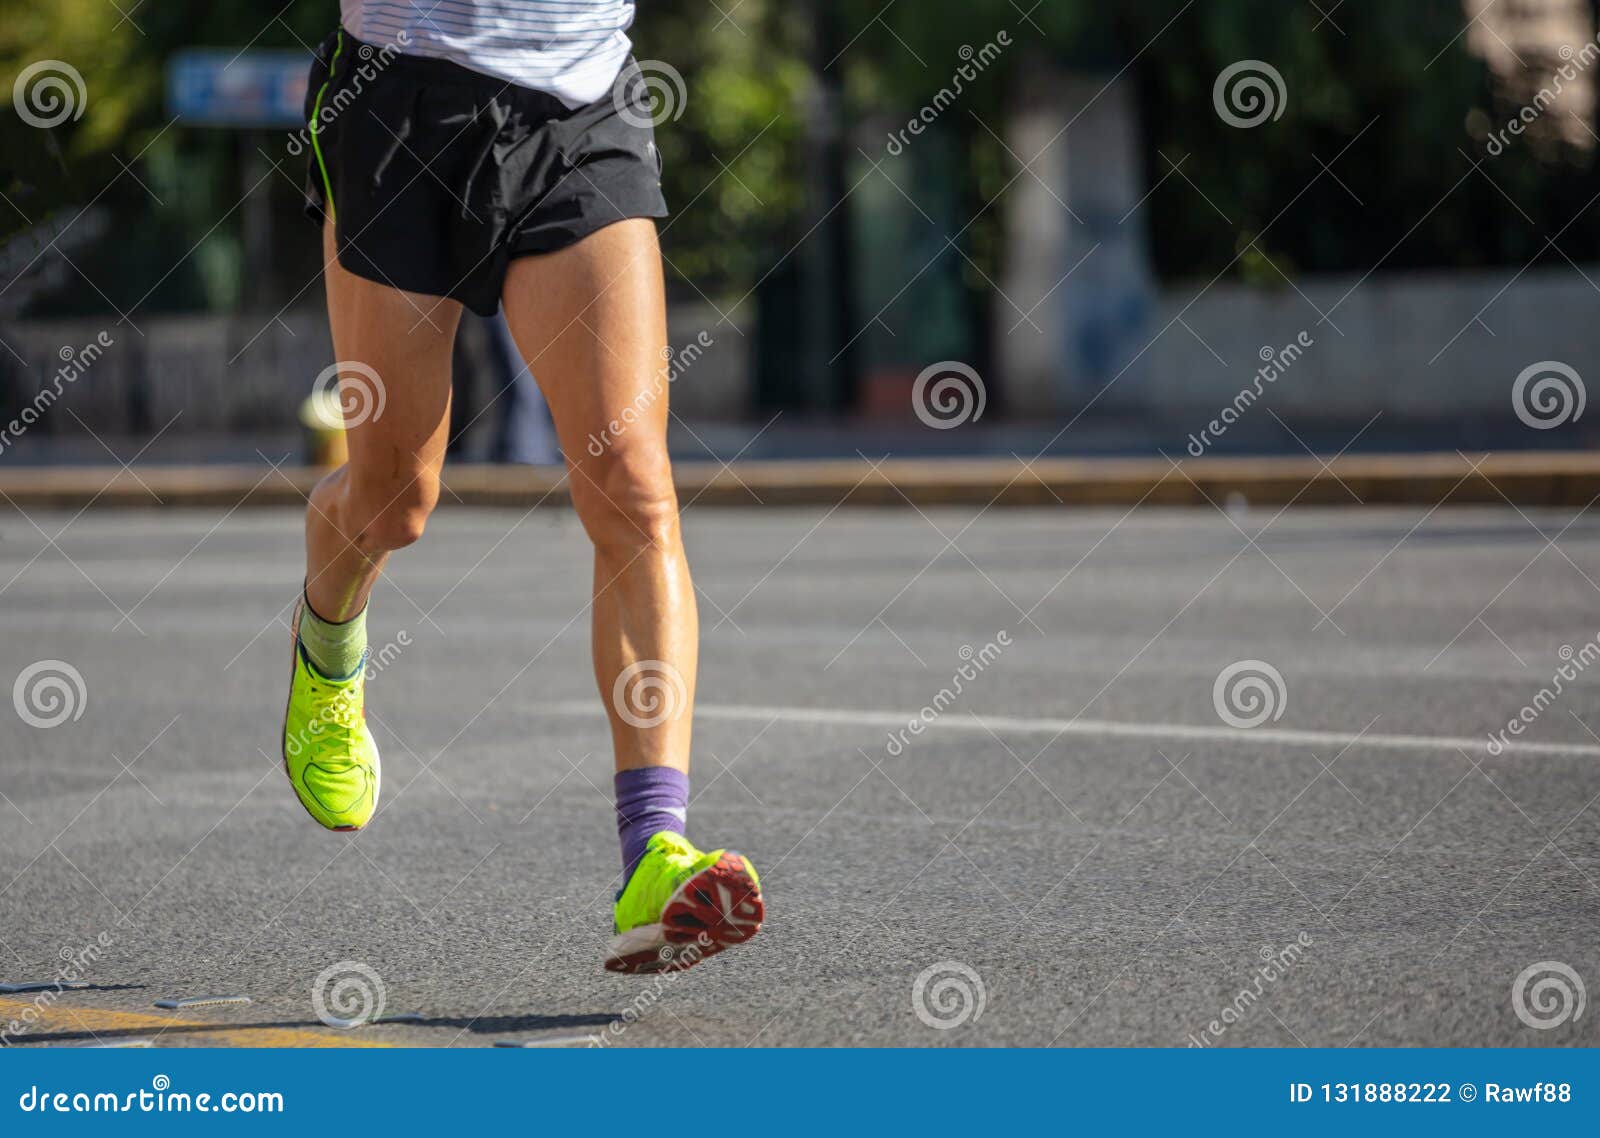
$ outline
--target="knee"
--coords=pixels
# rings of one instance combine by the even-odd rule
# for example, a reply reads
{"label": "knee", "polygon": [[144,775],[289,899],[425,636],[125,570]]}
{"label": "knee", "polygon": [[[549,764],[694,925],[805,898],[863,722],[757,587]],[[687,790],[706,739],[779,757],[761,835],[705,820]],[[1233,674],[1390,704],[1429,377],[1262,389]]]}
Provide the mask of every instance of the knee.
{"label": "knee", "polygon": [[614,448],[599,458],[587,458],[574,468],[572,478],[573,501],[585,529],[597,549],[631,558],[646,547],[668,549],[679,540],[677,499],[665,447]]}
{"label": "knee", "polygon": [[421,538],[428,519],[438,500],[439,490],[437,477],[424,473],[410,482],[398,484],[387,480],[372,484],[358,485],[358,515],[362,520],[354,540],[359,548],[375,553],[397,550],[413,544]]}

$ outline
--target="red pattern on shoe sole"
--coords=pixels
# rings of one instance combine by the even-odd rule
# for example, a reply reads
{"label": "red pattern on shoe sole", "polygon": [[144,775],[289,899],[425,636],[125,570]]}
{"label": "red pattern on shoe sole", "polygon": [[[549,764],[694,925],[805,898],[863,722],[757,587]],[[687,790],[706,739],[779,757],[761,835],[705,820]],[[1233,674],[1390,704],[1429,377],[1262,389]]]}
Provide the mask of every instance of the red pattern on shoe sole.
{"label": "red pattern on shoe sole", "polygon": [[728,852],[714,865],[691,878],[679,892],[678,899],[668,904],[662,914],[663,935],[670,943],[683,944],[699,941],[706,955],[749,939],[759,930],[764,914],[764,905],[758,886],[740,855]]}
{"label": "red pattern on shoe sole", "polygon": [[670,943],[662,949],[648,950],[605,961],[606,970],[624,973],[646,973],[682,971],[756,934],[764,917],[764,904],[758,887],[741,856],[730,853],[686,883],[678,900],[669,904],[662,914],[663,935]]}

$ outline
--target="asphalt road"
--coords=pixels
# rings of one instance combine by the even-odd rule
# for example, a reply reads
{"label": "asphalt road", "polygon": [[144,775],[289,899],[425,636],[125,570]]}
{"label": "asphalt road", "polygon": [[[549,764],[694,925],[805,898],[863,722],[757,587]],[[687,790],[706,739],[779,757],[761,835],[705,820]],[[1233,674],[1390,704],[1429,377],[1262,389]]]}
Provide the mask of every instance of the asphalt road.
{"label": "asphalt road", "polygon": [[[1499,755],[1484,746],[1561,668],[1600,664],[1600,518],[1505,510],[1082,512],[689,510],[687,528],[704,629],[691,836],[743,849],[764,873],[770,920],[756,941],[675,979],[614,977],[599,968],[617,870],[606,732],[587,663],[588,546],[568,514],[446,510],[379,588],[371,620],[375,648],[391,650],[368,703],[386,765],[382,814],[354,838],[318,831],[292,797],[275,757],[288,651],[285,618],[301,574],[300,518],[289,511],[0,515],[0,765],[0,982],[54,979],[72,955],[93,987],[47,999],[0,996],[0,1022],[35,1008],[21,1044],[392,1043],[464,1046],[513,1041],[734,1045],[1597,1045],[1600,1014],[1560,995],[1600,981],[1600,666],[1567,681]],[[340,1031],[319,1025],[311,994],[319,973],[353,961],[379,978],[388,1013],[420,1012],[421,1021]],[[1218,674],[1247,659],[1267,664],[1262,706],[1222,704],[1240,728],[1218,712]],[[162,997],[247,993],[251,1005],[171,1013],[151,1008]],[[1526,980],[1525,1024],[1512,988],[1541,961],[1570,969]],[[931,727],[895,736],[927,706]]]}

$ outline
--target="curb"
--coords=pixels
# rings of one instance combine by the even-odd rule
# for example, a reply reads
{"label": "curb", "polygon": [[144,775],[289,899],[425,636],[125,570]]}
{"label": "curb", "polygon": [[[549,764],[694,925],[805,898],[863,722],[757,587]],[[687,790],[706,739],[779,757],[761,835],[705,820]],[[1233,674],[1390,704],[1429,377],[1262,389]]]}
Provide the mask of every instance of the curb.
{"label": "curb", "polygon": [[[1585,452],[1437,454],[1343,457],[1327,463],[1313,457],[1207,458],[1170,462],[1165,459],[916,459],[741,462],[733,466],[698,461],[674,464],[680,501],[687,506],[1135,506],[1221,506],[1242,496],[1250,505],[1364,505],[1515,504],[1521,506],[1582,506],[1600,496],[1600,454]],[[306,467],[252,466],[129,467],[57,467],[0,469],[0,504],[20,509],[300,506],[324,471]],[[571,505],[565,476],[554,468],[463,466],[446,469],[441,504],[510,508]]]}

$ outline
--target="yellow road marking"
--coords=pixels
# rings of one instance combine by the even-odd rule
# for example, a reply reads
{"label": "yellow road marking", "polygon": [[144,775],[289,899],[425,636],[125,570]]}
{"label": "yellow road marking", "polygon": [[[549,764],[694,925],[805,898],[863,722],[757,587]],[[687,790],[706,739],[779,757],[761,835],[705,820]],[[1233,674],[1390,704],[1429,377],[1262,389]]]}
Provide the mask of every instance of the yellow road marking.
{"label": "yellow road marking", "polygon": [[[73,992],[48,992],[45,1004],[0,998],[0,1032],[17,1024],[8,1041],[20,1043],[48,1043],[53,1033],[91,1033],[80,1042],[93,1043],[97,1035],[107,1042],[130,1037],[149,1037],[155,1042],[160,1035],[182,1035],[207,1046],[226,1047],[381,1047],[389,1045],[374,1040],[354,1038],[353,1033],[271,1026],[237,1025],[110,1009],[68,1005],[62,1002],[73,997]],[[24,1020],[24,1012],[32,1012],[34,1023]]]}

